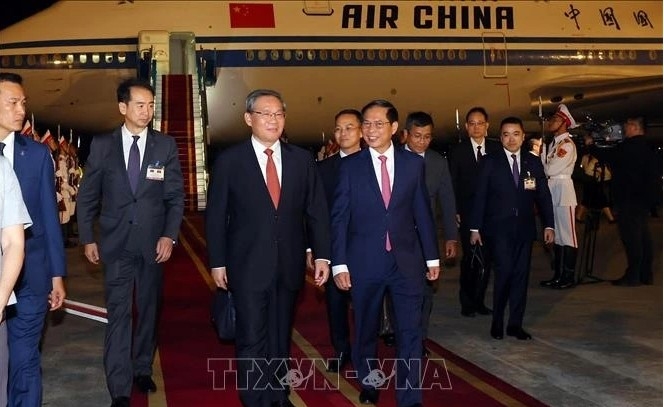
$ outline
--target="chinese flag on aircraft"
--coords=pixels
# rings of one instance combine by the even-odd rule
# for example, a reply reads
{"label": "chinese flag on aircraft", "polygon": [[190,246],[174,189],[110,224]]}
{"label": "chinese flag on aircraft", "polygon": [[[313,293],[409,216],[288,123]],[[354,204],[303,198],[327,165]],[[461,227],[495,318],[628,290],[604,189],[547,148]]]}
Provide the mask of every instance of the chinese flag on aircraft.
{"label": "chinese flag on aircraft", "polygon": [[230,23],[231,28],[275,28],[275,22],[273,4],[236,3],[229,3]]}

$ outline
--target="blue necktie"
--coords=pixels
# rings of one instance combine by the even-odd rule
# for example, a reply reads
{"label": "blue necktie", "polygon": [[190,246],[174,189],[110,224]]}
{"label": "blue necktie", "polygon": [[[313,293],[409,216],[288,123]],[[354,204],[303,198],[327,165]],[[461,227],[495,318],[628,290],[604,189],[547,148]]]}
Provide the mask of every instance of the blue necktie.
{"label": "blue necktie", "polygon": [[139,149],[137,143],[139,136],[132,136],[134,140],[131,146],[128,159],[127,168],[127,172],[131,188],[133,193],[135,194],[138,183],[140,176],[140,154]]}
{"label": "blue necktie", "polygon": [[512,171],[512,173],[515,185],[518,189],[519,183],[519,170],[517,162],[516,154],[512,154],[511,156],[513,160]]}

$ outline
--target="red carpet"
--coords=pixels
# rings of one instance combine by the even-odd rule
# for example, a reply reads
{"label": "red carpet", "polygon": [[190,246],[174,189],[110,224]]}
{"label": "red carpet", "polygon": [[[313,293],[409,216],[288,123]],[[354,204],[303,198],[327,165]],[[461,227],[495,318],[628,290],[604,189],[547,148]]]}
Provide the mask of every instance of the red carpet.
{"label": "red carpet", "polygon": [[[164,276],[164,304],[159,330],[159,353],[163,375],[163,390],[166,403],[159,403],[159,393],[150,396],[149,405],[145,396],[136,394],[132,398],[132,406],[147,406],[166,405],[174,407],[240,406],[233,374],[222,374],[228,367],[234,352],[232,344],[223,344],[218,341],[209,321],[209,308],[211,297],[211,286],[204,280],[203,273],[207,273],[201,215],[188,215],[183,223],[180,242],[166,268]],[[293,370],[292,383],[299,384],[291,394],[291,401],[297,406],[358,406],[357,380],[350,377],[349,370],[337,376],[326,373],[321,359],[333,355],[329,341],[323,292],[308,283],[302,293],[297,309],[293,341],[291,370],[300,365],[300,370]],[[424,391],[424,406],[498,406],[505,405],[540,406],[544,404],[433,342],[428,343],[433,353],[424,377],[424,383],[433,384],[432,389]],[[381,392],[379,407],[392,407],[396,405],[393,385],[388,385],[388,389]],[[393,349],[381,347],[378,354],[382,358],[393,358]]]}

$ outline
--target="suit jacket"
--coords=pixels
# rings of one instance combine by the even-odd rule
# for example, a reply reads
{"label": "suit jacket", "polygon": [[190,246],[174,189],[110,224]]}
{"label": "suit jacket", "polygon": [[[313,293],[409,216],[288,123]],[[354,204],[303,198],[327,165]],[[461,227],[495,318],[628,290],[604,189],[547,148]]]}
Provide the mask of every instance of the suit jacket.
{"label": "suit jacket", "polygon": [[[527,241],[535,239],[536,231],[534,207],[537,205],[544,227],[554,228],[552,201],[542,163],[539,158],[522,150],[520,154],[520,178],[518,188],[514,183],[510,162],[503,151],[496,153],[489,154],[482,160],[478,176],[476,193],[469,219],[469,229],[478,229],[483,236],[489,237],[496,236],[508,237],[516,241]],[[524,190],[524,178],[529,176],[535,177],[536,190]]]}
{"label": "suit jacket", "polygon": [[[94,242],[93,229],[93,219],[99,212],[100,240],[100,255],[103,262],[108,263],[117,260],[124,248],[130,233],[140,233],[141,252],[146,262],[154,262],[156,243],[160,237],[169,237],[175,241],[178,235],[184,209],[184,197],[183,178],[179,161],[177,147],[174,138],[152,130],[148,131],[137,192],[132,194],[124,158],[121,127],[112,133],[95,137],[92,142],[77,200],[77,212],[80,242],[86,244]],[[152,164],[164,165],[164,181],[146,179],[147,167]]]}
{"label": "suit jacket", "polygon": [[425,153],[424,159],[425,163],[426,185],[429,193],[431,207],[435,216],[436,201],[438,202],[442,214],[443,238],[446,240],[457,240],[457,234],[456,216],[457,212],[454,191],[448,163],[447,159],[435,151],[428,149]]}
{"label": "suit jacket", "polygon": [[424,161],[417,155],[399,148],[394,148],[394,177],[391,198],[387,210],[384,205],[378,182],[371,160],[369,148],[342,159],[332,212],[332,261],[334,265],[346,264],[351,274],[359,270],[364,276],[381,275],[379,254],[385,251],[386,234],[389,230],[391,246],[397,265],[401,272],[421,278],[426,269],[425,261],[439,258],[436,232],[425,182]]}
{"label": "suit jacket", "polygon": [[226,267],[230,290],[264,290],[278,278],[288,288],[294,290],[300,289],[304,282],[306,243],[310,243],[315,258],[330,259],[329,216],[323,186],[311,154],[306,150],[281,142],[282,166],[281,194],[278,209],[274,208],[250,139],[222,152],[217,158],[208,193],[208,201],[206,213],[206,232],[210,268]]}
{"label": "suit jacket", "polygon": [[14,154],[14,170],[19,181],[23,198],[33,223],[31,227],[26,231],[25,250],[25,258],[22,273],[16,286],[17,294],[28,287],[34,295],[45,295],[52,290],[52,277],[65,276],[66,272],[66,260],[57,206],[55,187],[54,162],[48,147],[33,140],[15,133]]}
{"label": "suit jacket", "polygon": [[338,180],[339,167],[342,159],[339,153],[336,153],[323,160],[318,162],[318,167],[323,184],[328,205],[328,209],[331,209],[334,199],[334,194]]}
{"label": "suit jacket", "polygon": [[[456,207],[458,212],[461,216],[461,222],[465,224],[472,205],[475,188],[479,171],[479,164],[476,159],[476,152],[473,148],[470,137],[466,137],[450,151],[449,159],[450,171],[456,197]],[[501,144],[496,140],[485,138],[485,154],[489,154],[503,151]]]}

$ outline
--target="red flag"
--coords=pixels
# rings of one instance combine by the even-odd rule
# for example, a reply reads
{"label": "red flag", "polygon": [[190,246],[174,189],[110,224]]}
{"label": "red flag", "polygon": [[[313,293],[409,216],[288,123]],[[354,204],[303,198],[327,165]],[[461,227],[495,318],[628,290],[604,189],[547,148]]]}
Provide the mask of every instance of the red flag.
{"label": "red flag", "polygon": [[230,23],[231,28],[275,28],[275,22],[273,4],[234,3],[229,3]]}
{"label": "red flag", "polygon": [[27,120],[22,130],[21,129],[21,134],[22,134],[27,137],[32,137],[33,135],[32,126],[30,120]]}
{"label": "red flag", "polygon": [[43,137],[42,137],[40,141],[45,144],[47,143],[49,139],[52,139],[52,134],[51,136],[50,130],[47,130]]}

